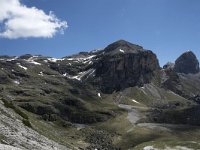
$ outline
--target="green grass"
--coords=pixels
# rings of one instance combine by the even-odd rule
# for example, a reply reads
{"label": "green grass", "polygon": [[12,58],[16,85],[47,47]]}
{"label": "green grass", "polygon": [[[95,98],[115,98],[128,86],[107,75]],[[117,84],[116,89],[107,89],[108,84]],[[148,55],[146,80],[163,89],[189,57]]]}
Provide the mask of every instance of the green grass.
{"label": "green grass", "polygon": [[22,121],[24,125],[30,128],[32,128],[32,126],[29,120],[25,119],[22,120]]}
{"label": "green grass", "polygon": [[4,102],[4,105],[5,107],[13,109],[15,112],[23,118],[22,123],[23,121],[23,124],[31,128],[32,128],[32,126],[29,120],[29,119],[28,115],[21,110],[21,108],[18,108],[20,107],[14,105],[13,103],[8,101],[4,99],[0,99]]}
{"label": "green grass", "polygon": [[87,145],[88,144],[84,142],[84,137],[80,132],[79,134],[77,129],[69,126],[70,127],[62,127],[61,123],[60,121],[52,122],[47,122],[38,118],[38,116],[29,112],[26,113],[28,114],[34,129],[41,134],[54,141],[66,146],[71,149],[76,150],[79,148],[77,147],[86,147]]}

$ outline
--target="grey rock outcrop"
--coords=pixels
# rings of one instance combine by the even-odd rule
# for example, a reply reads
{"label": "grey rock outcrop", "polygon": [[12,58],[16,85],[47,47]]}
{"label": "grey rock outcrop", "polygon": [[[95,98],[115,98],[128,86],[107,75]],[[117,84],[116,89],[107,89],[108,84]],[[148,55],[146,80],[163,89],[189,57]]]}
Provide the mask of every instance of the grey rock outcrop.
{"label": "grey rock outcrop", "polygon": [[173,69],[175,64],[171,62],[167,62],[163,67],[163,69]]}
{"label": "grey rock outcrop", "polygon": [[144,50],[141,46],[135,45],[123,40],[122,40],[115,42],[104,49],[104,54],[98,61],[95,65],[96,69],[96,81],[97,81],[99,85],[101,90],[106,93],[113,93],[111,92],[116,91],[129,87],[137,86],[142,86],[143,84],[148,83],[150,82],[154,75],[154,71],[160,68],[159,65],[156,55],[151,51],[149,50]]}
{"label": "grey rock outcrop", "polygon": [[198,61],[196,56],[195,55],[192,51],[188,51],[184,53],[175,61],[174,71],[178,73],[183,73],[187,74],[191,73],[194,74],[199,72],[199,61]]}

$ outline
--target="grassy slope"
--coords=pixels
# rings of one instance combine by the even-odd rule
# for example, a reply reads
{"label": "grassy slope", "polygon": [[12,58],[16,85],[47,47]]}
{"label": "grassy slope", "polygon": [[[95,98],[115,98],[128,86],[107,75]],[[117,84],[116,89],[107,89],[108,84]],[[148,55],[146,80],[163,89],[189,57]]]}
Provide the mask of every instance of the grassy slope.
{"label": "grassy slope", "polygon": [[[103,123],[98,124],[97,127],[98,128],[106,130],[111,133],[115,132],[116,134],[113,141],[114,145],[121,147],[123,149],[127,149],[131,147],[135,149],[140,149],[144,146],[151,145],[151,141],[154,141],[155,147],[162,148],[162,143],[166,143],[166,145],[171,146],[178,146],[176,145],[184,146],[185,141],[190,141],[187,143],[191,143],[190,140],[194,142],[200,142],[198,141],[200,129],[192,126],[189,129],[186,125],[182,130],[179,131],[171,129],[165,131],[161,131],[153,129],[142,127],[132,126],[126,117],[128,113],[125,111],[120,111],[120,115],[115,118]],[[142,89],[135,87],[127,89],[122,93],[120,93],[120,103],[131,105],[141,108],[141,111],[144,112],[148,110],[148,108],[157,106],[158,105],[165,105],[174,102],[179,102],[182,109],[187,107],[189,101],[177,95],[172,92],[164,90],[165,89],[155,88],[161,97],[160,99],[156,99],[156,96],[151,93],[146,87]],[[200,145],[192,143],[189,147],[195,148],[200,148]],[[115,93],[112,97],[110,96],[108,100],[117,97]],[[137,100],[140,104],[133,102],[132,99]]]}

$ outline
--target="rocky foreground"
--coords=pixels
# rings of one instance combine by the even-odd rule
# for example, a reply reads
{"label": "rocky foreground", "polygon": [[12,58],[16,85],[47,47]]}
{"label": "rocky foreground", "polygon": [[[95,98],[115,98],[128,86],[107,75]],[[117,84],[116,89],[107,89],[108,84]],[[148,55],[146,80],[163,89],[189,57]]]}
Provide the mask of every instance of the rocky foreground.
{"label": "rocky foreground", "polygon": [[[23,150],[27,149],[32,150],[67,150],[67,148],[41,135],[32,129],[26,126],[22,123],[22,118],[18,115],[11,109],[5,107],[2,101],[0,101],[0,113],[1,111],[0,120],[0,137],[4,139],[4,140],[1,141],[5,144],[1,144],[0,147],[1,150]],[[15,147],[10,146],[8,145],[12,145]]]}

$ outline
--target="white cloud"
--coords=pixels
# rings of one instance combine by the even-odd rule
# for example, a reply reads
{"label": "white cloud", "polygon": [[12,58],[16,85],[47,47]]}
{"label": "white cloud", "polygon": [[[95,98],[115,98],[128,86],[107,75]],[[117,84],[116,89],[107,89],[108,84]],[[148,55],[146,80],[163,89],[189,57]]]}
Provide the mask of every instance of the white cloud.
{"label": "white cloud", "polygon": [[50,12],[47,15],[44,11],[34,7],[29,8],[21,3],[20,0],[0,0],[0,23],[2,27],[0,29],[0,37],[2,37],[12,39],[22,38],[35,37],[52,38],[58,31],[62,34],[65,28],[67,28],[67,23],[68,22],[59,20],[53,13],[54,12]]}

